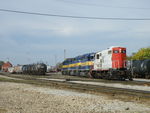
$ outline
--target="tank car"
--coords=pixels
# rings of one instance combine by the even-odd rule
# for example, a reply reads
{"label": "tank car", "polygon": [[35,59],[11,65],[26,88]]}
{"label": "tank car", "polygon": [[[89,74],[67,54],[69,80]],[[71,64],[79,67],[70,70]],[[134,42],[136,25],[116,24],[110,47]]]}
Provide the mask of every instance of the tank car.
{"label": "tank car", "polygon": [[130,61],[130,66],[129,70],[131,71],[133,77],[138,78],[150,78],[150,59],[146,59],[148,60],[136,60]]}
{"label": "tank car", "polygon": [[62,64],[62,74],[75,75],[80,75],[78,76],[86,75],[95,78],[112,79],[118,79],[123,80],[127,79],[132,80],[132,76],[129,74],[128,73],[126,65],[126,48],[122,47],[111,47],[107,49],[99,52],[86,54],[78,56],[74,58],[70,58],[65,60]]}
{"label": "tank car", "polygon": [[20,65],[12,67],[14,68],[13,73],[22,74],[22,65]]}
{"label": "tank car", "polygon": [[43,63],[36,63],[38,64],[33,64],[23,65],[22,70],[23,70],[23,74],[27,74],[36,75],[45,75],[45,74],[47,70],[47,66]]}
{"label": "tank car", "polygon": [[38,64],[34,65],[32,69],[33,69],[34,73],[42,75],[46,75],[45,74],[47,70],[47,66],[43,63]]}
{"label": "tank car", "polygon": [[14,72],[14,67],[9,67],[8,70],[9,73],[13,74]]}

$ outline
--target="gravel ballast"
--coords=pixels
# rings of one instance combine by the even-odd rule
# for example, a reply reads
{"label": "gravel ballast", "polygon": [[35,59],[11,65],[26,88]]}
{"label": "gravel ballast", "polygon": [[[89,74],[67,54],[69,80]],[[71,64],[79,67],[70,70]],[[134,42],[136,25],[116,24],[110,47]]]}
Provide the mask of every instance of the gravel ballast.
{"label": "gravel ballast", "polygon": [[111,99],[106,96],[102,95],[97,95],[78,92],[60,89],[56,89],[48,87],[44,87],[31,85],[28,84],[18,83],[0,82],[0,113],[134,113],[132,112],[141,113],[149,113],[150,109],[150,107],[146,105],[133,102],[126,102],[115,99]]}
{"label": "gravel ballast", "polygon": [[[146,91],[150,91],[150,86],[146,86],[134,85],[127,85],[119,83],[107,83],[97,82],[83,81],[75,81],[71,80],[73,81],[68,81],[68,83],[84,84],[91,85],[103,86],[110,87],[119,88],[128,89],[139,90]],[[38,79],[44,80],[53,81],[66,82],[66,80],[64,79],[50,79],[44,78],[40,78]]]}

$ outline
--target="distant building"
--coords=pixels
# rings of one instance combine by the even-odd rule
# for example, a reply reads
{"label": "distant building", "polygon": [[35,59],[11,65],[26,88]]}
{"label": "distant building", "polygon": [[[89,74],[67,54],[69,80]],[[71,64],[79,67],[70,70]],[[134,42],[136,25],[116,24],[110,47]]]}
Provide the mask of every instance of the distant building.
{"label": "distant building", "polygon": [[5,63],[2,65],[2,70],[3,72],[7,72],[9,67],[12,67],[13,66],[9,61]]}

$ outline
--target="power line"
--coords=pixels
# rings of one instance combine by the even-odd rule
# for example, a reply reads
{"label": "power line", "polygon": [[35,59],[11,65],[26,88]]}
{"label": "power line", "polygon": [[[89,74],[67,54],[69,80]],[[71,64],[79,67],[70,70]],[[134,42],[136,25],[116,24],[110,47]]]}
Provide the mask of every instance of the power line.
{"label": "power line", "polygon": [[121,6],[117,6],[105,5],[95,4],[91,3],[93,4],[89,3],[86,3],[74,1],[62,0],[57,0],[59,1],[67,3],[75,4],[79,5],[90,6],[100,7],[104,7],[117,8],[131,9],[137,9],[146,10],[150,10],[150,8],[138,7],[133,7]]}
{"label": "power line", "polygon": [[83,19],[98,20],[150,20],[150,18],[121,18],[117,17],[119,18],[105,17],[97,17],[83,16],[78,16],[66,15],[52,14],[45,13],[33,12],[22,11],[16,10],[4,9],[0,9],[0,11],[7,12],[15,13],[26,14],[34,15],[45,16],[57,17],[70,18],[79,19]]}

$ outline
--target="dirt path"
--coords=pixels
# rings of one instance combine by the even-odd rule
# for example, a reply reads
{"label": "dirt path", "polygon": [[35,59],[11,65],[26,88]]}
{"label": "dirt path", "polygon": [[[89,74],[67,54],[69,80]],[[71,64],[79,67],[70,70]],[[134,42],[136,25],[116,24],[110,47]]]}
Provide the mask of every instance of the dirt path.
{"label": "dirt path", "polygon": [[146,105],[144,105],[130,101],[131,102],[124,102],[119,100],[113,99],[113,100],[103,95],[96,95],[77,92],[65,90],[55,89],[48,87],[42,87],[19,83],[0,82],[0,113],[101,113],[99,112],[106,113],[134,113],[132,112],[141,113],[149,113],[150,109],[150,107]]}

